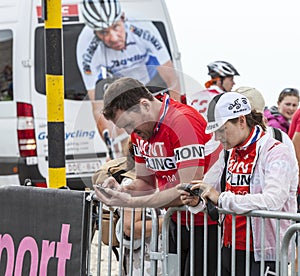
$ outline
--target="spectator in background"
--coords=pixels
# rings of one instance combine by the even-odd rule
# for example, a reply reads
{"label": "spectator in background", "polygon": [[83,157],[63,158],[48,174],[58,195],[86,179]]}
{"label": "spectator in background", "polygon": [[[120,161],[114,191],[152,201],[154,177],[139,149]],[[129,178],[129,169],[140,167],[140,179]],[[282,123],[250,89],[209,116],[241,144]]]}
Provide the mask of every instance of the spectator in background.
{"label": "spectator in background", "polygon": [[[109,75],[117,77],[125,76],[134,78],[149,86],[155,93],[159,90],[168,90],[172,98],[180,102],[180,92],[179,83],[167,48],[159,32],[152,22],[144,22],[127,20],[118,0],[84,0],[82,4],[82,14],[86,24],[79,36],[77,46],[77,61],[89,98],[92,102],[93,112],[97,125],[99,133],[109,148],[111,145],[112,132],[114,125],[103,117],[101,112],[103,105],[103,95],[105,88],[106,81],[111,82]],[[95,89],[96,82],[100,80],[104,80],[102,89]],[[121,134],[123,130],[117,129],[117,135]]]}
{"label": "spectator in background", "polygon": [[[207,89],[197,92],[188,97],[188,103],[198,111],[202,115],[206,118],[207,116],[207,108],[210,101],[214,96],[224,92],[230,92],[235,84],[234,77],[240,75],[233,65],[225,61],[214,61],[207,65],[208,69],[208,75],[212,78],[205,85]],[[210,168],[217,159],[222,148],[221,143],[213,138],[205,145],[205,151],[211,155],[210,163],[208,169]]]}
{"label": "spectator in background", "polygon": [[192,106],[200,113],[205,117],[207,116],[207,108],[210,101],[215,95],[225,92],[230,92],[235,84],[234,77],[239,75],[238,71],[234,67],[234,66],[229,63],[225,61],[216,61],[207,65],[208,69],[208,75],[210,75],[211,79],[205,83],[206,90],[199,91],[191,95],[188,100],[191,106]]}
{"label": "spectator in background", "polygon": [[[262,94],[256,89],[251,87],[240,87],[235,90],[235,91],[247,97],[251,105],[252,110],[254,110],[259,113],[263,116],[265,107],[265,101]],[[296,159],[296,156],[294,147],[292,142],[288,135],[283,131],[277,128],[272,127],[270,126],[266,126],[266,131],[274,138],[282,142],[288,146],[293,157]],[[262,119],[265,124],[267,124],[267,119],[263,117]]]}
{"label": "spectator in background", "polygon": [[277,107],[273,106],[269,109],[265,109],[264,114],[264,115],[268,121],[268,125],[274,127],[278,128],[282,130],[287,133],[288,133],[291,120],[293,115],[297,109],[299,105],[299,92],[297,89],[293,88],[285,88],[279,95],[277,102]]}

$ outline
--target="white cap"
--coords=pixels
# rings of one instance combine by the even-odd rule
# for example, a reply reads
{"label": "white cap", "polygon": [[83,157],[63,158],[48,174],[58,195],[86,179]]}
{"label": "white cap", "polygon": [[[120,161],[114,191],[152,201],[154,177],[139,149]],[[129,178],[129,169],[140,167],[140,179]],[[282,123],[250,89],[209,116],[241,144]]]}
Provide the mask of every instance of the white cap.
{"label": "white cap", "polygon": [[239,87],[239,88],[235,90],[237,92],[247,97],[248,98],[251,105],[252,109],[254,109],[258,112],[263,113],[264,111],[265,105],[265,101],[263,96],[256,88],[248,87]]}
{"label": "white cap", "polygon": [[247,97],[235,92],[227,92],[215,96],[211,101],[208,108],[207,117],[208,123],[205,132],[208,134],[214,132],[224,125],[228,120],[232,119],[237,118],[242,115],[246,115],[251,113],[251,106]]}

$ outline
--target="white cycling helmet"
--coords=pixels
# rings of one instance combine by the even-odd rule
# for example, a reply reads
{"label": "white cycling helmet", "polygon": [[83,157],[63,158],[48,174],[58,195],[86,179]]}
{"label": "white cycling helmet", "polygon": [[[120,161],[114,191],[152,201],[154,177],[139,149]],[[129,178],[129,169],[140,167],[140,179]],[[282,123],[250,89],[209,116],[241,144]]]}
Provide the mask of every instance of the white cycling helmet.
{"label": "white cycling helmet", "polygon": [[225,77],[239,75],[238,71],[229,63],[224,61],[217,61],[213,62],[208,65],[207,66],[209,71],[208,74],[209,75],[213,78],[220,77]]}
{"label": "white cycling helmet", "polygon": [[[129,249],[130,249],[130,239],[121,232],[121,220],[120,218],[117,222],[115,230],[116,234],[116,237],[120,244],[121,240],[122,236],[123,238],[123,246]],[[135,239],[133,245],[133,250],[135,250],[141,247],[141,239]]]}
{"label": "white cycling helmet", "polygon": [[83,0],[82,7],[82,14],[86,23],[90,27],[95,30],[101,30],[109,27],[119,20],[122,16],[121,6],[118,0]]}

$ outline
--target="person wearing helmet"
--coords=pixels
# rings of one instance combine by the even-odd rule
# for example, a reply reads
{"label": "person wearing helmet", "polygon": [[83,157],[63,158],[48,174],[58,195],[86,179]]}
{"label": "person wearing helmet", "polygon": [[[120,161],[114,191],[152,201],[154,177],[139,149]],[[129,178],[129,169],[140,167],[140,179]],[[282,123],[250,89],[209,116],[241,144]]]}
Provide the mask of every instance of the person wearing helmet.
{"label": "person wearing helmet", "polygon": [[[205,83],[206,89],[199,91],[194,93],[188,97],[188,104],[195,108],[197,111],[207,119],[207,112],[208,106],[210,102],[213,97],[224,92],[230,92],[235,83],[234,82],[234,76],[239,76],[238,72],[230,63],[223,61],[216,61],[207,65],[208,69],[208,73],[211,77],[211,80]],[[213,136],[212,138],[205,146],[207,152],[211,155],[211,159],[208,168],[210,168],[218,158],[219,155],[222,150],[222,146],[220,141],[215,140]]]}
{"label": "person wearing helmet", "polygon": [[206,90],[198,91],[190,96],[189,101],[190,105],[197,109],[201,114],[206,118],[208,105],[211,99],[216,95],[225,92],[230,92],[235,84],[234,80],[234,76],[239,76],[238,72],[230,63],[223,61],[216,61],[207,65],[208,69],[208,73],[211,77],[211,79],[205,83]]}
{"label": "person wearing helmet", "polygon": [[234,76],[239,76],[239,74],[237,70],[229,63],[224,61],[216,61],[211,63],[207,66],[209,71],[208,73],[211,77],[211,81],[207,81],[205,85],[207,89],[213,85],[215,85],[221,89],[222,89],[222,92],[228,92],[232,91],[232,87],[234,86]]}
{"label": "person wearing helmet", "polygon": [[111,142],[112,131],[116,130],[116,135],[120,135],[121,131],[116,128],[102,116],[101,112],[103,103],[102,101],[105,88],[99,90],[96,86],[97,82],[104,80],[104,88],[112,80],[108,76],[120,77],[125,76],[134,78],[153,88],[155,87],[153,93],[163,90],[169,92],[171,97],[180,101],[180,89],[178,80],[167,48],[157,28],[150,22],[140,22],[127,20],[118,0],[83,0],[81,9],[83,18],[86,24],[79,36],[77,46],[77,62],[90,100],[92,101],[94,117],[100,134],[108,146]]}

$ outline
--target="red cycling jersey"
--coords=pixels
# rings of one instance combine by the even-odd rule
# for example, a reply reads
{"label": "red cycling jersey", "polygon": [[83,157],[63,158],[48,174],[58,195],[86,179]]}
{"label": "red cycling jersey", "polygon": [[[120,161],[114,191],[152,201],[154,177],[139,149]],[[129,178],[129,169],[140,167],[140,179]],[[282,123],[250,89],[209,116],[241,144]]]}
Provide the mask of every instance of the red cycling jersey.
{"label": "red cycling jersey", "polygon": [[[154,173],[157,180],[158,189],[163,190],[172,187],[180,183],[180,178],[177,170],[189,167],[196,167],[200,166],[207,167],[204,146],[210,140],[211,135],[205,134],[206,122],[204,118],[194,109],[189,106],[182,104],[171,99],[166,95],[163,100],[163,104],[160,113],[159,120],[155,127],[154,133],[149,140],[144,140],[135,133],[131,135],[135,156],[135,162],[145,165],[147,169]],[[203,214],[199,213],[195,218],[195,225],[203,225]],[[186,224],[186,216],[182,215],[182,224]],[[176,216],[172,218],[176,220]]]}

